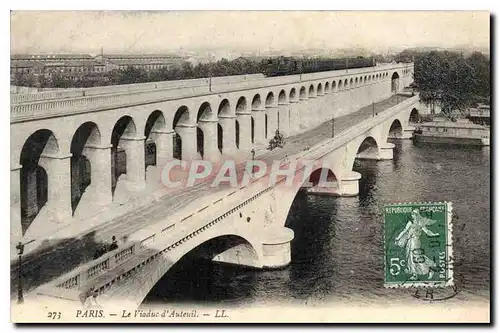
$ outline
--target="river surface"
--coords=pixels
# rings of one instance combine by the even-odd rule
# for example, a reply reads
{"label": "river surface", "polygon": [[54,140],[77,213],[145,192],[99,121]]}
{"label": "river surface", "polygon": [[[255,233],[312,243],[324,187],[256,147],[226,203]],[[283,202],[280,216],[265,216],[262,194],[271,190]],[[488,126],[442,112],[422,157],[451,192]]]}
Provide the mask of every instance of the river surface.
{"label": "river surface", "polygon": [[359,301],[369,304],[383,304],[396,299],[411,299],[415,290],[388,290],[383,287],[383,206],[387,203],[452,201],[454,216],[453,224],[454,277],[458,292],[455,300],[489,302],[490,292],[490,148],[431,146],[416,146],[409,140],[397,141],[393,161],[355,161],[354,170],[362,174],[359,197],[339,198],[298,194],[292,206],[286,225],[295,231],[295,238],[292,243],[292,262],[286,269],[271,271],[261,271],[203,261],[181,261],[164,276],[146,298],[143,304],[163,303],[243,306],[260,303],[311,303],[339,301]]}

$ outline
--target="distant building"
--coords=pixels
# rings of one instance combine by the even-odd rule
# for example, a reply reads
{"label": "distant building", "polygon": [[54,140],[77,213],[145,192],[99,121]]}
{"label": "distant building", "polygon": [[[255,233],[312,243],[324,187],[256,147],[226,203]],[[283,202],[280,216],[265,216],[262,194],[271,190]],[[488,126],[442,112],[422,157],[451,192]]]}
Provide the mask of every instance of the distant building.
{"label": "distant building", "polygon": [[148,71],[151,70],[156,70],[162,68],[170,69],[174,67],[180,67],[185,60],[184,58],[176,55],[166,54],[104,54],[96,57],[97,60],[108,62],[108,67],[119,69],[125,69],[130,66],[143,69]]}
{"label": "distant building", "polygon": [[177,66],[180,67],[185,60],[183,57],[169,54],[101,54],[94,57],[89,54],[15,54],[11,56],[11,80],[13,80],[16,74],[31,75],[35,78],[42,76],[50,78],[57,73],[71,79],[102,80],[106,74],[114,70],[123,70],[130,66],[143,69],[147,71],[160,69],[165,67],[169,69]]}

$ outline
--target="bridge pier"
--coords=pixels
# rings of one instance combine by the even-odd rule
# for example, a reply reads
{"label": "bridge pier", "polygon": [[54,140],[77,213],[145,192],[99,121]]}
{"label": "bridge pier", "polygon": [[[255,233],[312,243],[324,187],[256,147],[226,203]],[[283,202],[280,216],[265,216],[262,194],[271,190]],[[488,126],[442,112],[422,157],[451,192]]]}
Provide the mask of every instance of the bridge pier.
{"label": "bridge pier", "polygon": [[238,113],[237,116],[237,120],[239,124],[239,150],[244,151],[248,151],[252,148],[251,131],[251,113]]}
{"label": "bridge pier", "polygon": [[294,237],[294,231],[285,227],[281,228],[270,228],[266,230],[263,236],[262,243],[263,256],[261,260],[262,262],[262,267],[270,269],[281,268],[287,266],[291,261],[291,253],[290,244]]}
{"label": "bridge pier", "polygon": [[252,109],[252,116],[254,120],[254,144],[257,145],[264,145],[268,142],[266,142],[265,131],[265,109],[263,108]]}
{"label": "bridge pier", "polygon": [[286,137],[290,135],[290,118],[289,120],[290,112],[290,108],[288,103],[280,103],[278,106],[278,119],[277,126],[279,131],[282,135]]}
{"label": "bridge pier", "polygon": [[349,171],[344,174],[343,175],[341,179],[341,187],[339,192],[341,196],[347,196],[345,197],[353,196],[357,196],[359,193],[359,181],[361,178],[361,174],[357,172],[353,171]]}
{"label": "bridge pier", "polygon": [[48,180],[48,196],[46,206],[47,212],[51,218],[57,222],[68,222],[72,215],[71,198],[71,185],[70,162],[72,154],[62,155],[54,155],[42,154],[39,161],[39,165],[45,169]]}
{"label": "bridge pier", "polygon": [[268,105],[267,107],[266,105],[267,123],[267,142],[272,138],[273,138],[278,127],[278,106],[276,105]]}
{"label": "bridge pier", "polygon": [[173,131],[157,130],[153,130],[152,133],[154,135],[154,139],[156,147],[156,166],[161,168],[169,161],[173,159],[173,136],[175,132]]}
{"label": "bridge pier", "polygon": [[187,161],[197,159],[198,155],[197,150],[197,139],[196,126],[190,125],[178,124],[175,130],[180,136],[182,141],[182,145],[181,149],[182,151],[181,155],[181,159]]}
{"label": "bridge pier", "polygon": [[392,160],[393,158],[393,150],[395,146],[393,143],[386,143],[382,145],[381,144],[380,151],[379,160]]}
{"label": "bridge pier", "polygon": [[142,136],[143,137],[122,137],[120,140],[120,144],[125,151],[126,157],[127,171],[126,169],[127,188],[131,191],[143,191],[146,187],[145,164],[145,151],[144,146],[146,137]]}
{"label": "bridge pier", "polygon": [[298,131],[299,133],[299,126],[300,118],[299,120],[300,108],[300,102],[298,101],[292,101],[294,100],[290,101],[289,122],[289,136],[297,134]]}
{"label": "bridge pier", "polygon": [[405,129],[404,128],[402,139],[411,139],[413,137],[413,133],[415,129],[415,127],[410,125]]}
{"label": "bridge pier", "polygon": [[[222,154],[227,156],[231,156],[235,154],[237,149],[236,144],[235,138],[236,134],[235,126],[235,122],[236,116],[219,116],[219,124],[221,125],[223,133],[222,142]],[[241,132],[241,123],[240,125],[240,134]]]}
{"label": "bridge pier", "polygon": [[104,206],[111,204],[112,200],[112,195],[111,186],[112,182],[111,167],[111,151],[112,145],[94,146],[88,145],[84,147],[82,154],[87,157],[90,162],[91,168],[91,182],[88,188],[88,191],[90,195],[90,201],[94,204]]}
{"label": "bridge pier", "polygon": [[203,132],[203,159],[215,162],[219,160],[221,156],[221,153],[218,148],[218,120],[199,120],[198,126]]}
{"label": "bridge pier", "polygon": [[303,130],[307,128],[308,124],[307,125],[308,120],[307,113],[308,105],[309,107],[308,97],[303,96],[299,98],[299,104],[298,102],[297,112],[296,133],[300,133]]}

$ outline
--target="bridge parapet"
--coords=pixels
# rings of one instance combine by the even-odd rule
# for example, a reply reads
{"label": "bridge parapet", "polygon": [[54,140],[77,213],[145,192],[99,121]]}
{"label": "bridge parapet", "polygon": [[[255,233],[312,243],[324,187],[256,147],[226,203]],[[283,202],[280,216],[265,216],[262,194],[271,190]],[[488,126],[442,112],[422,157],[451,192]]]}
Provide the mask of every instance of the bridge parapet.
{"label": "bridge parapet", "polygon": [[301,83],[367,73],[372,73],[390,70],[396,70],[406,67],[400,64],[385,64],[374,67],[313,73],[276,77],[238,81],[230,80],[213,80],[210,90],[206,83],[184,84],[182,82],[191,80],[183,80],[175,86],[165,88],[165,83],[146,83],[125,91],[117,86],[108,87],[108,92],[90,96],[84,90],[77,92],[73,91],[67,92],[68,96],[58,99],[56,95],[46,94],[52,98],[46,100],[42,99],[31,100],[27,97],[11,96],[11,123],[47,117],[51,117],[71,113],[90,112],[110,108],[114,108],[159,102],[172,99],[178,99],[237,91],[291,84]]}

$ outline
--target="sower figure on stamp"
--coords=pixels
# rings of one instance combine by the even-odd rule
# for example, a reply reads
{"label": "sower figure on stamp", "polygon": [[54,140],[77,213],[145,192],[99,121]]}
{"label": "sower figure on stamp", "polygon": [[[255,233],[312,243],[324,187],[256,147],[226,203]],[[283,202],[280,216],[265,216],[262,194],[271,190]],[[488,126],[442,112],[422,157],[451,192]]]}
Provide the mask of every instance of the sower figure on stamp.
{"label": "sower figure on stamp", "polygon": [[418,209],[414,209],[411,214],[412,219],[408,221],[403,231],[402,230],[396,238],[395,244],[400,247],[405,248],[406,252],[407,268],[407,272],[412,275],[409,280],[416,280],[418,275],[427,275],[430,280],[434,273],[432,268],[436,267],[436,263],[424,254],[421,245],[420,237],[423,230],[428,236],[434,237],[439,235],[438,233],[434,233],[426,227],[433,224],[437,221],[421,216]]}

